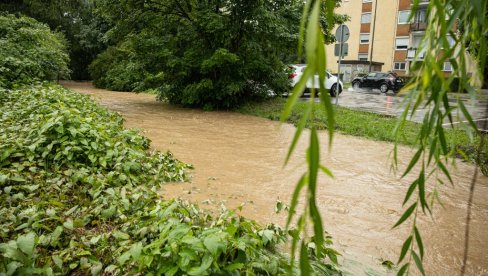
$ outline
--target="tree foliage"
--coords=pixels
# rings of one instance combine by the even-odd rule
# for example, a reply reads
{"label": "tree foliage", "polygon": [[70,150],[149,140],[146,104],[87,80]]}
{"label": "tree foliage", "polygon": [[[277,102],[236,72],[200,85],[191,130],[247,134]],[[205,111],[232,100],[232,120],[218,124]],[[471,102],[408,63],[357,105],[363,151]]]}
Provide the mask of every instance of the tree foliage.
{"label": "tree foliage", "polygon": [[171,103],[208,108],[228,108],[249,100],[266,97],[270,92],[279,93],[284,92],[288,86],[284,63],[296,60],[295,46],[298,40],[299,21],[303,2],[290,0],[276,1],[196,1],[182,0],[160,1],[130,1],[120,4],[107,0],[100,0],[99,5],[99,13],[114,26],[105,34],[113,46],[101,55],[90,67],[96,85],[119,90],[140,90],[150,88],[158,88],[160,99],[168,99]]}
{"label": "tree foliage", "polygon": [[25,15],[33,18],[40,22],[47,24],[53,30],[63,33],[67,41],[67,47],[70,58],[69,67],[71,71],[71,78],[76,79],[89,79],[87,67],[96,56],[105,48],[102,35],[108,26],[100,17],[93,13],[94,3],[90,0],[72,0],[68,1],[62,0],[4,0],[0,2],[0,10],[14,14]]}
{"label": "tree foliage", "polygon": [[4,15],[0,17],[0,86],[6,87],[10,87],[15,84],[29,83],[34,80],[51,80],[61,77],[67,76],[69,72],[68,65],[69,58],[66,51],[65,40],[62,34],[52,32],[49,27],[25,16]]}

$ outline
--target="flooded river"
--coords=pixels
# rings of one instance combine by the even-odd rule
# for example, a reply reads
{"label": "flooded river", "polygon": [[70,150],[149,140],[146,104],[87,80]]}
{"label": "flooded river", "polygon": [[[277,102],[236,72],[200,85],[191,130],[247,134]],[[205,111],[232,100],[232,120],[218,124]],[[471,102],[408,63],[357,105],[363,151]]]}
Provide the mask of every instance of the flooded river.
{"label": "flooded river", "polygon": [[[299,142],[295,154],[287,166],[283,167],[284,159],[295,130],[293,126],[255,117],[227,112],[209,112],[179,108],[156,102],[153,95],[113,92],[93,88],[89,83],[64,82],[64,86],[82,93],[94,95],[95,99],[111,110],[119,112],[126,120],[126,127],[141,129],[152,142],[152,147],[161,151],[171,151],[178,159],[194,165],[192,182],[166,185],[162,193],[167,197],[179,197],[198,204],[204,208],[217,208],[223,202],[229,209],[245,204],[241,214],[265,224],[272,222],[284,226],[286,214],[274,214],[276,199],[288,203],[295,184],[305,170],[304,154],[307,144],[305,139]],[[327,133],[320,133],[322,161],[335,175],[334,179],[323,176],[319,179],[317,199],[323,216],[324,226],[333,238],[335,248],[344,255],[343,264],[352,275],[394,275],[381,266],[381,260],[397,261],[403,241],[411,228],[409,223],[397,229],[390,229],[401,215],[403,199],[410,179],[400,179],[390,169],[390,156],[392,144],[336,134],[331,152],[327,149]],[[455,188],[449,185],[440,187],[444,208],[436,205],[433,218],[426,216],[421,218],[420,229],[426,249],[424,264],[428,275],[459,275],[462,259],[466,210],[469,186],[474,170],[472,165],[459,162],[453,174]],[[467,275],[488,275],[488,177],[479,176],[474,197]],[[399,149],[399,158],[403,169],[412,155],[412,151],[405,147]]]}

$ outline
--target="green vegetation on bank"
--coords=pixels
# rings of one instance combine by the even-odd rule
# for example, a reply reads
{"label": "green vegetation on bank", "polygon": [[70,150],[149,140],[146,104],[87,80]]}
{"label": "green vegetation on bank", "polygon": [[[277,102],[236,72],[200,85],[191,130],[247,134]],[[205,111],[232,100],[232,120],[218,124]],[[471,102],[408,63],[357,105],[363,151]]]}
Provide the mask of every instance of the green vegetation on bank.
{"label": "green vegetation on bank", "polygon": [[[162,183],[187,180],[190,166],[174,159],[170,153],[148,152],[149,141],[135,131],[123,129],[123,118],[98,106],[86,96],[48,84],[38,84],[14,90],[0,90],[0,188],[0,275],[55,274],[101,274],[204,275],[236,275],[243,274],[288,275],[289,260],[276,250],[276,246],[285,240],[286,233],[272,224],[264,228],[227,210],[215,217],[193,205],[175,200],[163,199],[158,193]],[[330,273],[332,266],[314,262],[317,273]],[[324,251],[335,261],[335,250]],[[311,245],[310,257],[317,259]]]}
{"label": "green vegetation on bank", "polygon": [[3,15],[0,12],[0,87],[5,87],[10,88],[17,84],[21,84],[39,80],[54,80],[60,77],[67,77],[69,73],[68,64],[69,59],[66,48],[66,42],[63,35],[60,32],[52,33],[48,26],[33,19],[25,16]]}
{"label": "green vegetation on bank", "polygon": [[[398,119],[395,117],[341,107],[336,107],[334,120],[336,124],[335,128],[338,132],[349,135],[364,137],[370,139],[382,141],[394,142],[396,138],[393,131],[397,124]],[[477,144],[479,139],[471,140],[467,134],[462,130],[446,129],[446,139],[453,153],[460,157],[466,157],[475,161]],[[277,97],[264,102],[247,104],[235,110],[239,112],[278,121],[280,117],[286,101],[285,98]],[[398,142],[405,145],[415,145],[415,140],[421,128],[421,124],[409,121],[406,121],[402,129],[402,135],[398,138]],[[297,125],[301,117],[307,106],[308,102],[299,102],[294,107],[288,122]],[[327,129],[327,115],[324,109],[316,108],[314,113],[315,125],[318,129]],[[488,176],[488,147],[486,144],[481,159],[477,161],[483,173]],[[311,124],[308,121],[307,127]]]}

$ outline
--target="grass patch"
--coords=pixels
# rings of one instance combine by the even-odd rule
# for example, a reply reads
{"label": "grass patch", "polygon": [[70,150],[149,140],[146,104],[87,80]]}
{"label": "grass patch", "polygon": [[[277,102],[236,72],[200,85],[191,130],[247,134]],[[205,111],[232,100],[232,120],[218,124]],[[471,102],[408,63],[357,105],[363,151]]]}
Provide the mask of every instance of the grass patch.
{"label": "grass patch", "polygon": [[[336,106],[335,119],[336,123],[335,127],[338,132],[343,134],[357,136],[380,141],[394,142],[397,140],[400,144],[412,146],[416,144],[416,139],[421,128],[421,124],[409,121],[405,122],[401,134],[397,139],[393,132],[397,124],[398,119],[396,117],[351,109],[338,106]],[[458,157],[466,158],[478,163],[484,174],[488,175],[488,145],[483,148],[480,160],[477,160],[477,146],[479,142],[479,136],[472,139],[463,131],[458,129],[445,129],[446,137],[450,150]],[[241,113],[261,117],[278,121],[287,99],[278,97],[259,103],[252,103],[242,106],[234,111]],[[291,115],[287,122],[292,124],[297,125],[305,109],[308,102],[299,102],[294,107]],[[318,129],[327,129],[328,125],[328,118],[326,112],[321,108],[315,108],[315,124]],[[307,126],[308,128],[312,121],[308,121]],[[315,103],[318,107],[319,103]]]}

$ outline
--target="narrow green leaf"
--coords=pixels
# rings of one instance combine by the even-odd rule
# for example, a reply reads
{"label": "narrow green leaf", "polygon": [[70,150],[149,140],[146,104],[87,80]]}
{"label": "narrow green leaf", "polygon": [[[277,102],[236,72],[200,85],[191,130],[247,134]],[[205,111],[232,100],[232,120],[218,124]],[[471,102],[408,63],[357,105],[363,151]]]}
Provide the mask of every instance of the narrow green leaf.
{"label": "narrow green leaf", "polygon": [[403,172],[402,178],[406,176],[412,169],[418,161],[420,157],[423,152],[423,148],[421,147],[416,153],[412,159],[411,160],[407,168],[404,173]]}
{"label": "narrow green leaf", "polygon": [[290,116],[293,109],[293,107],[296,103],[304,90],[306,86],[307,80],[311,77],[313,77],[313,68],[309,66],[307,66],[304,71],[300,79],[295,86],[292,91],[291,95],[288,99],[281,114],[280,119],[281,122],[285,122]]}
{"label": "narrow green leaf", "polygon": [[[312,9],[310,15],[306,30],[305,45],[305,52],[307,60],[308,66],[312,66],[315,56],[315,51],[317,43],[317,38],[316,34],[319,29],[319,21],[320,7],[321,1],[315,1]],[[315,66],[314,67],[315,70]]]}
{"label": "narrow green leaf", "polygon": [[443,129],[442,125],[439,125],[438,127],[438,131],[439,139],[442,149],[444,155],[446,155],[448,152],[448,148],[444,131],[444,127]]}
{"label": "narrow green leaf", "polygon": [[312,2],[311,0],[307,0],[304,6],[302,15],[300,23],[299,37],[298,42],[298,57],[301,57],[303,52],[303,45],[305,29],[305,25],[307,20],[307,16],[309,13],[310,7]]}
{"label": "narrow green leaf", "polygon": [[465,106],[462,100],[458,100],[458,105],[460,108],[463,114],[470,125],[471,125],[472,129],[478,132],[478,129],[476,125],[472,119],[472,118],[469,112]]}
{"label": "narrow green leaf", "polygon": [[294,137],[288,151],[285,162],[285,166],[287,164],[294,150],[303,130],[305,127],[308,119],[311,113],[312,107],[312,105],[308,105],[306,110],[303,115],[298,124],[295,132]]}
{"label": "narrow green leaf", "polygon": [[310,265],[307,247],[306,246],[304,242],[304,241],[301,242],[300,257],[299,263],[300,265],[300,270],[302,275],[309,275],[311,274]]}
{"label": "narrow green leaf", "polygon": [[409,266],[409,263],[406,263],[406,264],[402,266],[400,270],[398,271],[397,276],[402,276],[407,275],[406,272]]}
{"label": "narrow green leaf", "polygon": [[314,201],[309,202],[310,211],[310,215],[313,223],[314,231],[314,241],[316,245],[316,250],[318,258],[322,258],[324,245],[324,232],[322,224],[322,219],[317,207]]}
{"label": "narrow green leaf", "polygon": [[401,252],[398,263],[402,263],[401,262],[404,258],[406,255],[406,254],[410,247],[412,240],[413,237],[411,236],[410,235],[404,243],[402,247]]}
{"label": "narrow green leaf", "polygon": [[416,202],[410,206],[404,213],[400,219],[398,221],[393,227],[394,228],[403,223],[413,212],[416,208],[417,206],[417,202]]}
{"label": "narrow green leaf", "polygon": [[435,156],[438,157],[437,150],[437,139],[431,139],[433,140],[430,146],[429,155],[429,156],[427,164],[430,165],[433,157]]}
{"label": "narrow green leaf", "polygon": [[425,276],[425,273],[422,262],[419,257],[415,251],[412,251],[412,256],[415,262],[417,267],[422,274],[424,276]]}
{"label": "narrow green leaf", "polygon": [[413,193],[413,192],[417,186],[418,182],[418,180],[416,180],[411,183],[404,200],[402,206],[404,206],[406,204]]}
{"label": "narrow green leaf", "polygon": [[309,164],[309,187],[311,194],[312,192],[313,197],[315,196],[317,179],[318,175],[318,171],[320,160],[320,152],[317,131],[314,125],[311,130],[310,138],[309,159],[310,157]]}
{"label": "narrow green leaf", "polygon": [[444,162],[439,161],[437,164],[438,166],[444,174],[449,180],[452,185],[453,183],[453,181],[449,172],[443,163]]}
{"label": "narrow green leaf", "polygon": [[427,209],[430,213],[430,208],[428,204],[427,203],[425,189],[425,172],[423,168],[422,169],[417,180],[418,180],[418,185],[419,197],[422,209],[422,210],[425,214],[425,209]]}
{"label": "narrow green leaf", "polygon": [[299,195],[301,191],[305,185],[307,181],[306,175],[302,175],[302,176],[296,185],[294,191],[292,195],[292,199],[290,203],[290,207],[287,221],[286,225],[286,229],[288,229],[290,223],[295,213],[295,211],[297,204]]}
{"label": "narrow green leaf", "polygon": [[[452,127],[453,121],[453,120],[451,112],[451,106],[450,106],[448,97],[447,93],[444,93],[442,100],[443,100],[444,108],[446,110],[446,114],[448,117],[449,121]],[[451,36],[454,37],[456,36]]]}
{"label": "narrow green leaf", "polygon": [[414,228],[415,237],[417,245],[418,245],[421,259],[423,259],[424,253],[424,249],[422,239],[420,234],[416,226]]}
{"label": "narrow green leaf", "polygon": [[332,178],[334,178],[334,176],[332,172],[326,167],[322,165],[320,165],[320,169],[323,173]]}

